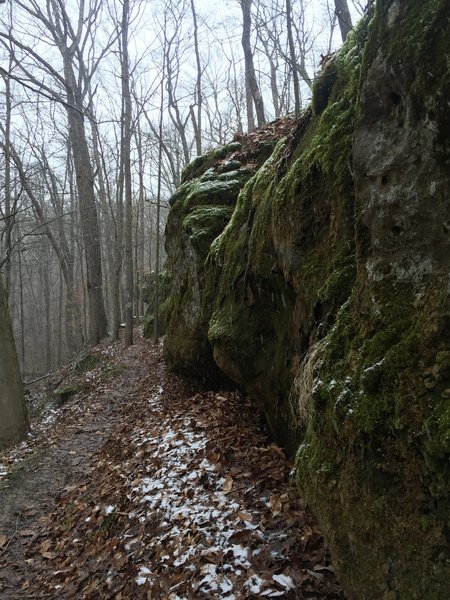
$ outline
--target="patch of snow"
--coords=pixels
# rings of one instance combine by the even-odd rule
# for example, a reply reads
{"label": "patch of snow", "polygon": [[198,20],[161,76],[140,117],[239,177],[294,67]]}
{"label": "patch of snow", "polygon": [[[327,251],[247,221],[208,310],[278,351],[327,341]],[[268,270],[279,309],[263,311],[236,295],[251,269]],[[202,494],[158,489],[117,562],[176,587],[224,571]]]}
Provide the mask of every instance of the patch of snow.
{"label": "patch of snow", "polygon": [[283,574],[274,574],[272,577],[273,580],[280,585],[288,590],[290,590],[295,589],[295,585],[291,577],[287,576]]}
{"label": "patch of snow", "polygon": [[261,589],[264,584],[264,582],[257,574],[253,575],[248,579],[244,582],[244,587],[248,589],[249,593],[254,594],[259,594],[261,593]]}
{"label": "patch of snow", "polygon": [[139,573],[136,579],[137,586],[138,585],[144,585],[148,579],[148,576],[152,574],[152,573],[147,567],[143,566],[139,569]]}

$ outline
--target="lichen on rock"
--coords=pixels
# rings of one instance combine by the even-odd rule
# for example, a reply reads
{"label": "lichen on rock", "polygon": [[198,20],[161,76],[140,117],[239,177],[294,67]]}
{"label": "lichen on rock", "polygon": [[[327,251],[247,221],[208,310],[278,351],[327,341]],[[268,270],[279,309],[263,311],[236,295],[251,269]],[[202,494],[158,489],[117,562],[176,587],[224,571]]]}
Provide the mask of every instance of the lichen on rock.
{"label": "lichen on rock", "polygon": [[266,146],[239,149],[214,152],[188,169],[169,216],[167,245],[172,274],[166,353],[170,367],[216,378],[221,372],[256,398],[275,437],[296,455],[296,473],[300,489],[322,524],[343,584],[350,599],[437,599],[445,596],[450,575],[449,543],[450,421],[450,211],[450,113],[447,102],[450,95],[450,8],[445,0],[404,1],[378,0],[374,14],[361,22],[339,53],[333,56],[314,86],[312,107],[290,124],[290,131],[271,130],[269,157]]}

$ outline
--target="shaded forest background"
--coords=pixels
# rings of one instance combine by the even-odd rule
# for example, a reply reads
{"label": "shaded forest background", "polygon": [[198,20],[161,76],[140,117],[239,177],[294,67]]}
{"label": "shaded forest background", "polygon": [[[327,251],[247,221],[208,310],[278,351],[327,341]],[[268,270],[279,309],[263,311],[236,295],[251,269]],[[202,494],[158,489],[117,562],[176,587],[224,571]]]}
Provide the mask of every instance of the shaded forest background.
{"label": "shaded forest background", "polygon": [[120,324],[126,322],[127,343],[132,343],[132,322],[144,315],[146,282],[151,272],[158,273],[164,259],[162,238],[170,196],[180,184],[182,170],[194,157],[266,122],[292,113],[299,114],[309,100],[315,74],[365,10],[365,2],[334,0],[233,0],[218,4],[194,0],[145,2],[141,0],[15,1],[0,5],[1,104],[0,133],[0,266],[8,301],[23,378],[28,380],[51,371],[87,343],[94,343],[109,332],[117,339]]}

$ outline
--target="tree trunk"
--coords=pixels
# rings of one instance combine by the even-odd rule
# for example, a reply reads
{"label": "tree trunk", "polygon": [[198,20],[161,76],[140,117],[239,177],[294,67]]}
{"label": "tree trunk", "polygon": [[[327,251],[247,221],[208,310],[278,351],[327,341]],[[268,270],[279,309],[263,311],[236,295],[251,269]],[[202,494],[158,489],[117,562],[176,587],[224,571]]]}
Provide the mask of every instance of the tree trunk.
{"label": "tree trunk", "polygon": [[[7,297],[9,297],[11,285],[11,259],[12,231],[14,218],[11,214],[11,157],[10,152],[11,130],[11,81],[9,77],[4,77],[5,89],[5,140],[4,148],[5,160],[4,183],[4,197],[5,233],[4,231],[6,258],[4,268],[5,279],[4,284]],[[11,59],[10,61],[10,70],[11,68]]]}
{"label": "tree trunk", "polygon": [[17,356],[3,283],[0,278],[0,449],[5,447],[24,438],[28,430],[28,420],[23,395],[23,389]]}
{"label": "tree trunk", "polygon": [[124,185],[124,173],[121,156],[119,167],[119,174],[117,183],[116,204],[115,227],[114,265],[111,285],[112,307],[112,339],[116,342],[119,338],[120,325],[122,320],[121,303],[121,287],[123,255],[124,219],[123,191]]}
{"label": "tree trunk", "polygon": [[129,65],[128,40],[129,0],[124,0],[122,16],[122,54],[121,58],[122,94],[122,162],[124,173],[125,224],[124,233],[125,298],[125,347],[131,346],[133,342],[133,295],[134,287],[133,264],[132,227],[132,219],[133,215],[132,206],[131,156],[131,116],[132,106],[131,102]]}
{"label": "tree trunk", "polygon": [[64,71],[67,84],[67,95],[69,104],[77,108],[68,107],[67,111],[69,127],[69,138],[72,149],[78,191],[80,207],[81,228],[86,260],[86,271],[88,298],[88,313],[89,317],[88,336],[89,344],[97,344],[107,333],[107,320],[105,311],[102,284],[102,272],[100,234],[93,182],[93,174],[87,141],[82,110],[83,105],[72,66],[70,54],[66,53],[64,57]]}
{"label": "tree trunk", "polygon": [[301,105],[300,88],[297,62],[295,53],[295,49],[292,26],[292,13],[291,0],[286,0],[286,22],[288,38],[290,59],[292,71],[294,92],[295,112],[296,117],[300,117]]}
{"label": "tree trunk", "polygon": [[348,34],[353,28],[352,21],[349,9],[347,0],[335,0],[335,10],[339,25],[341,33],[342,40],[344,43]]}
{"label": "tree trunk", "polygon": [[264,109],[264,105],[257,81],[255,71],[250,37],[251,33],[251,8],[252,0],[240,0],[243,18],[242,46],[244,51],[246,84],[254,102],[258,126],[263,125],[266,121]]}
{"label": "tree trunk", "polygon": [[194,0],[190,0],[194,29],[193,33],[197,73],[196,86],[196,92],[195,92],[197,108],[197,116],[192,118],[194,127],[196,146],[196,150],[198,157],[202,152],[202,73],[198,37],[198,29],[197,16],[195,8]]}
{"label": "tree trunk", "polygon": [[65,279],[66,289],[65,322],[65,330],[66,340],[69,356],[72,356],[79,351],[83,344],[82,325],[81,302],[80,296],[76,291],[74,281],[74,270],[72,265],[70,269],[69,277]]}

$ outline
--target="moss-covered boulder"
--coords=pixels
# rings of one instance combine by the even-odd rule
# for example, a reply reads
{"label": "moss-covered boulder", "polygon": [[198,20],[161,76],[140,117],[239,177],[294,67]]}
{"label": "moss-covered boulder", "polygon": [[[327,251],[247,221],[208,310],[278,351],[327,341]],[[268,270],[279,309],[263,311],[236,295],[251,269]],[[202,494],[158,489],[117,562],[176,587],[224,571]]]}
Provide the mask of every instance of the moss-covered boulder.
{"label": "moss-covered boulder", "polygon": [[363,26],[353,37],[345,49],[333,59],[333,88],[319,115],[307,109],[286,138],[280,140],[271,156],[247,184],[240,195],[230,223],[213,245],[207,262],[205,298],[213,309],[208,330],[215,361],[226,374],[257,398],[275,436],[294,452],[301,437],[299,425],[292,413],[292,387],[299,364],[310,345],[333,324],[337,311],[349,296],[356,273],[354,247],[354,189],[350,166],[353,130],[360,68],[367,27]]}
{"label": "moss-covered boulder", "polygon": [[[220,170],[208,158],[191,170],[174,201],[169,219],[167,248],[173,276],[169,300],[172,304],[165,347],[170,366],[199,374],[223,372],[257,399],[276,438],[297,454],[297,480],[302,493],[318,517],[327,536],[339,574],[349,598],[369,600],[438,599],[446,597],[450,578],[449,548],[450,414],[450,115],[447,102],[450,97],[450,7],[446,0],[377,0],[375,11],[349,36],[343,49],[331,58],[314,86],[312,106],[291,127],[290,132],[273,130],[272,154],[256,165],[253,177],[239,180],[239,194],[230,201],[228,194],[219,202],[217,192],[209,194],[204,184],[237,182],[233,166],[221,171],[229,178],[219,179]],[[204,210],[210,206],[230,211],[220,220]],[[241,169],[254,161],[233,155],[220,160],[239,161]]]}
{"label": "moss-covered boulder", "polygon": [[[253,136],[241,136],[240,140],[216,149],[196,159],[183,171],[182,184],[170,200],[171,208],[166,229],[166,248],[168,256],[166,267],[171,273],[170,293],[165,305],[167,317],[167,332],[164,344],[164,353],[169,367],[181,372],[213,382],[226,381],[224,373],[217,367],[207,335],[212,306],[205,294],[205,263],[212,243],[226,227],[233,213],[238,196],[245,184],[258,170],[273,150],[276,138],[272,131],[273,126],[268,126],[268,132]],[[283,122],[281,130],[287,126]]]}
{"label": "moss-covered boulder", "polygon": [[307,425],[307,434],[298,452],[298,483],[325,528],[343,582],[351,598],[407,598],[436,599],[446,596],[450,579],[449,535],[450,367],[450,308],[449,295],[450,247],[448,222],[450,217],[450,124],[447,100],[450,93],[450,53],[448,47],[450,8],[445,1],[401,2],[379,1],[365,52],[359,107],[353,144],[355,192],[357,277],[350,299],[340,310],[336,322],[308,366],[316,374],[305,388],[298,379],[298,396]]}
{"label": "moss-covered boulder", "polygon": [[[154,271],[145,275],[143,291],[143,296],[144,302],[148,305],[143,319],[144,337],[151,338],[154,334],[155,311],[156,295],[156,287],[157,277]],[[170,287],[171,275],[167,269],[163,269],[158,276],[158,301],[159,305],[158,326],[158,335],[164,335],[166,328],[166,316],[169,299],[168,299]]]}

